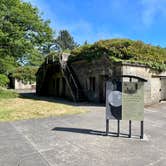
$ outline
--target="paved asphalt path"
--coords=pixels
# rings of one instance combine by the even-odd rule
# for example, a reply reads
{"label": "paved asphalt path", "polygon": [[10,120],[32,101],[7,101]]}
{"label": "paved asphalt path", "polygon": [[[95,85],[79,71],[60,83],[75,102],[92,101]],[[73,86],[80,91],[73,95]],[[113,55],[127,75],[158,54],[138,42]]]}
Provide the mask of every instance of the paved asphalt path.
{"label": "paved asphalt path", "polygon": [[[87,109],[91,110],[90,112],[81,114],[47,118],[41,119],[25,120],[13,122],[0,123],[0,166],[156,166],[166,166],[166,103],[161,104],[145,108],[145,140],[139,140],[140,126],[139,122],[132,122],[132,130],[133,138],[127,138],[128,130],[128,122],[126,121],[121,122],[121,135],[119,138],[112,134],[109,136],[103,136],[105,129],[105,107],[90,106],[86,106]],[[116,121],[112,121],[110,124],[110,129],[112,132],[116,132]]]}

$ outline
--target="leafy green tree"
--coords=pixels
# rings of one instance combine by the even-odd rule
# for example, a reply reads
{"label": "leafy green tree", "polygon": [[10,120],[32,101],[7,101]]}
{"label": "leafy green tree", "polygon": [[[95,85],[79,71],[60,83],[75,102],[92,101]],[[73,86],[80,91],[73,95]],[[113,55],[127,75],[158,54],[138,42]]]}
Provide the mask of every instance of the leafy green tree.
{"label": "leafy green tree", "polygon": [[4,73],[8,75],[11,70],[12,72],[14,68],[18,65],[15,60],[15,58],[7,55],[8,56],[6,56],[3,58],[0,57],[0,73]]}
{"label": "leafy green tree", "polygon": [[42,60],[39,49],[41,45],[53,39],[53,32],[51,28],[49,26],[50,21],[45,21],[42,19],[38,9],[37,8],[32,6],[30,3],[24,2],[20,0],[1,0],[0,11],[0,66],[4,68],[2,70],[0,67],[0,72],[8,72],[13,68],[10,66],[16,66],[19,64],[33,63],[34,57],[39,59],[38,63],[36,60],[35,65],[39,65],[40,64]]}
{"label": "leafy green tree", "polygon": [[12,77],[17,78],[15,79],[21,80],[25,83],[30,82],[32,83],[36,81],[36,75],[38,68],[39,67],[25,66],[24,67],[20,67],[16,68],[12,74]]}
{"label": "leafy green tree", "polygon": [[78,45],[74,40],[73,38],[67,30],[61,30],[59,33],[59,34],[56,40],[56,43],[60,45],[63,51],[64,50],[71,50],[77,47],[78,47]]}
{"label": "leafy green tree", "polygon": [[9,82],[9,80],[7,76],[3,74],[0,74],[0,87],[6,87]]}

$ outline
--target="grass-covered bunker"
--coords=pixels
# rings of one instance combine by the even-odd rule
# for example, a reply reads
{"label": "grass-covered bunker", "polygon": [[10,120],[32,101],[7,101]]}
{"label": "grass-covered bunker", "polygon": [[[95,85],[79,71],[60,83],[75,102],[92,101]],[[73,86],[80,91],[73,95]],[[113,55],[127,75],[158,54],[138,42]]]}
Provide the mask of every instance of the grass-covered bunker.
{"label": "grass-covered bunker", "polygon": [[85,45],[78,48],[74,50],[70,53],[65,53],[60,56],[60,58],[55,56],[48,56],[45,61],[39,69],[37,75],[37,93],[40,95],[46,95],[73,99],[78,101],[81,100],[86,100],[94,102],[105,102],[105,83],[107,79],[117,76],[126,75],[131,75],[140,77],[147,80],[145,84],[145,91],[144,96],[146,105],[148,104],[157,103],[162,100],[166,100],[166,49],[146,44],[140,41],[135,41],[127,39],[113,39],[111,40],[102,40],[95,43],[91,45]]}

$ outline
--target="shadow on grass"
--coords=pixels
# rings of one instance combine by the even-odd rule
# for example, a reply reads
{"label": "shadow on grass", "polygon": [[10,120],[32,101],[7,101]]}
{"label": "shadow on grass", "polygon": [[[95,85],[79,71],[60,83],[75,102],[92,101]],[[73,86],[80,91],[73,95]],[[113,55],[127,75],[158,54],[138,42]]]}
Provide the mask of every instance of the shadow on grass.
{"label": "shadow on grass", "polygon": [[25,99],[29,99],[43,101],[51,102],[56,103],[64,104],[72,106],[86,106],[86,107],[90,106],[88,107],[92,106],[103,107],[104,105],[105,104],[86,102],[73,102],[73,101],[62,98],[58,98],[47,96],[39,96],[35,94],[37,93],[33,92],[27,92],[23,93],[24,92],[20,93],[19,92],[19,97]]}
{"label": "shadow on grass", "polygon": [[[105,131],[94,130],[90,129],[76,128],[59,127],[58,127],[56,127],[51,130],[55,131],[70,132],[74,133],[85,134],[91,135],[102,136],[107,136]],[[119,137],[116,135],[118,134],[114,132],[110,132],[109,131],[108,136],[113,137]],[[128,134],[120,133],[120,137],[127,138],[128,138]]]}

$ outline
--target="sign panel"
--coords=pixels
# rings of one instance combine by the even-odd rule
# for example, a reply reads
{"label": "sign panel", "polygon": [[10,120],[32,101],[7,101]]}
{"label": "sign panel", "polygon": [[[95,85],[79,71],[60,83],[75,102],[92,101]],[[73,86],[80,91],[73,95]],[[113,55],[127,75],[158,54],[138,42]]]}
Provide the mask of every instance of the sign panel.
{"label": "sign panel", "polygon": [[122,116],[122,84],[120,80],[116,80],[112,81],[107,81],[106,86],[106,118],[109,119],[117,119],[121,120]]}
{"label": "sign panel", "polygon": [[137,120],[142,121],[144,118],[144,83],[142,82],[123,82],[122,87],[122,119],[125,120]]}
{"label": "sign panel", "polygon": [[120,80],[114,80],[110,81],[107,81],[106,86],[106,119],[128,120],[137,120],[142,121],[144,118],[144,83],[142,82],[123,82]]}

